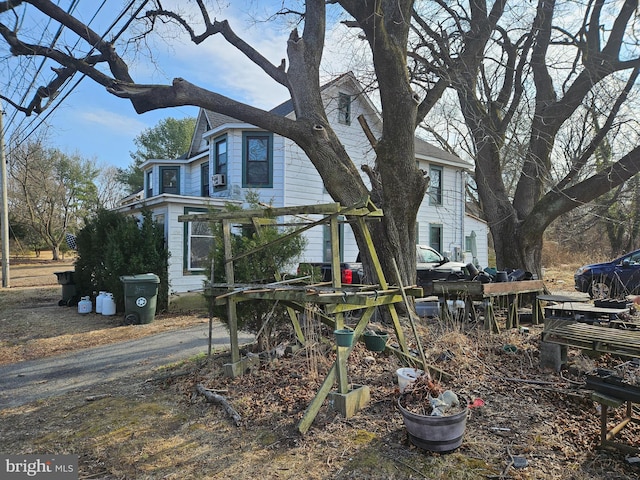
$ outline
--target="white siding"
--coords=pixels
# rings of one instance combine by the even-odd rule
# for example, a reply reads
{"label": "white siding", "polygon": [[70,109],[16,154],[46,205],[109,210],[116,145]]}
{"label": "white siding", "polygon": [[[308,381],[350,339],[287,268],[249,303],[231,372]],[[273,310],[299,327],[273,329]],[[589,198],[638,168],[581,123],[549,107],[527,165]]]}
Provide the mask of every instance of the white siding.
{"label": "white siding", "polygon": [[[429,227],[433,224],[442,225],[442,253],[451,254],[456,248],[464,251],[466,237],[474,230],[477,236],[478,260],[483,267],[488,263],[487,225],[476,218],[465,215],[465,167],[450,155],[439,159],[437,148],[426,148],[418,153],[420,168],[428,172],[430,163],[442,167],[442,205],[430,205],[426,195],[418,213],[418,243],[429,244]],[[333,202],[314,166],[298,146],[289,140],[274,134],[272,163],[273,183],[271,188],[255,188],[262,202],[276,207],[328,203]],[[381,134],[380,116],[352,81],[347,80],[340,85],[332,85],[322,91],[329,121],[361,175],[365,185],[370,186],[369,178],[360,168],[366,163],[373,167],[375,155],[357,119],[362,114],[375,137]],[[228,200],[244,201],[246,190],[242,188],[243,148],[243,132],[260,131],[255,127],[240,123],[217,123],[210,132],[201,109],[196,135],[192,143],[192,150],[205,149],[207,136],[209,142],[208,158],[210,163],[210,174],[214,174],[214,140],[224,135],[227,140],[227,188],[216,192],[210,187],[212,200],[220,206]],[[202,288],[203,276],[186,273],[184,258],[185,225],[177,221],[177,217],[184,213],[184,205],[198,205],[200,200],[193,198],[183,203],[173,197],[163,212],[165,219],[170,252],[170,291],[181,292]],[[159,193],[159,167],[165,165],[181,165],[180,190],[182,195],[201,196],[200,167],[204,157],[194,156],[191,160],[151,161],[149,166],[153,168],[153,195]],[[302,261],[319,262],[323,260],[324,230],[322,226],[304,232],[308,243]],[[354,261],[358,253],[353,234],[349,226],[344,224],[343,261]],[[352,95],[350,125],[338,122],[338,100],[340,92]],[[471,261],[469,253],[465,252],[464,260]]]}

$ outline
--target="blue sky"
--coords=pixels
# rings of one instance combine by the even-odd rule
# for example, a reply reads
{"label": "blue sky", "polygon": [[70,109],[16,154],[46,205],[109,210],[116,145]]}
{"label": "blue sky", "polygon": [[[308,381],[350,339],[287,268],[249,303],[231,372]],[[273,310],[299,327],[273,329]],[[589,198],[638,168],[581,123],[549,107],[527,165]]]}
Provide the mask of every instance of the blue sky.
{"label": "blue sky", "polygon": [[[94,159],[102,166],[110,165],[126,168],[132,161],[129,153],[136,150],[133,139],[144,130],[155,126],[161,119],[169,117],[180,118],[197,115],[197,107],[182,107],[160,110],[138,115],[128,101],[108,94],[104,88],[86,77],[47,117],[46,122],[49,126],[47,143],[71,154],[78,153],[84,157]],[[287,90],[270,79],[219,36],[215,36],[197,47],[186,40],[157,41],[150,47],[154,52],[154,63],[138,54],[130,66],[133,78],[140,83],[169,84],[174,77],[181,77],[193,83],[258,107],[272,108],[288,98]],[[236,32],[255,47],[274,64],[279,64],[281,59],[286,57],[286,43],[289,31],[269,25],[252,25],[246,13],[257,7],[266,8],[278,1],[260,2],[248,0],[229,2],[233,4],[215,16],[219,19],[228,19]],[[3,102],[5,113],[5,139],[7,143],[13,130],[17,127],[29,132],[41,121],[36,117],[25,118],[20,112],[16,116],[11,106]],[[110,7],[90,25],[101,34],[116,16],[120,2],[110,1]],[[82,0],[79,4],[77,15],[85,19],[94,14],[98,2]],[[35,87],[46,83],[53,77],[49,68],[55,64],[46,64]],[[26,14],[24,25],[43,27],[43,21],[33,14]],[[9,84],[14,80],[14,88],[18,88],[17,63],[3,69],[12,72]],[[71,2],[63,0],[59,3],[65,8]],[[75,76],[71,84],[81,77]],[[6,18],[0,17],[0,21],[7,22]],[[35,30],[28,30],[35,37]],[[69,92],[67,87],[61,96]],[[13,91],[5,87],[5,92]]]}

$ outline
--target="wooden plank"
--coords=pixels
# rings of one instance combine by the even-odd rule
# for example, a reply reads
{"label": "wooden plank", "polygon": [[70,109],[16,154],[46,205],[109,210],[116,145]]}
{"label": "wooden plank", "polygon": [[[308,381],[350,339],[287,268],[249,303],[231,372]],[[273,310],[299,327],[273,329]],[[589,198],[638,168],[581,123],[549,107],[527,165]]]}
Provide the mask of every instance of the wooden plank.
{"label": "wooden plank", "polygon": [[584,313],[589,313],[599,315],[616,315],[629,312],[629,308],[619,308],[597,307],[592,304],[582,302],[565,302],[565,303],[554,305],[549,305],[545,307],[545,311]]}
{"label": "wooden plank", "polygon": [[544,291],[544,282],[541,280],[529,280],[527,281],[505,282],[489,283],[481,284],[484,295],[503,295],[519,293],[532,293]]}
{"label": "wooden plank", "polygon": [[543,341],[576,347],[583,349],[617,354],[627,356],[637,357],[640,353],[640,331],[629,331],[591,325],[580,323],[574,323],[557,327],[543,332]]}
{"label": "wooden plank", "polygon": [[360,216],[382,216],[383,212],[372,203],[369,198],[367,198],[349,207],[345,207],[336,202],[324,204],[277,207],[216,212],[200,214],[187,214],[178,216],[178,222],[201,221],[212,221],[216,222],[226,220],[237,220],[250,219],[253,217],[276,217],[290,215],[328,215],[338,213],[345,215]]}
{"label": "wooden plank", "polygon": [[566,295],[554,295],[552,294],[548,295],[542,294],[544,295],[537,295],[537,299],[541,301],[562,302],[562,303],[569,302],[578,302],[582,303],[590,301],[589,300],[588,296],[580,297],[574,297]]}
{"label": "wooden plank", "polygon": [[433,294],[440,296],[458,296],[462,297],[466,296],[479,297],[480,300],[483,295],[483,283],[476,281],[437,281],[433,281]]}
{"label": "wooden plank", "polygon": [[201,221],[216,221],[240,219],[250,219],[253,217],[276,217],[286,215],[292,215],[329,214],[339,212],[341,208],[340,203],[333,203],[298,206],[251,209],[232,211],[215,212],[202,214],[185,214],[178,217],[178,222]]}
{"label": "wooden plank", "polygon": [[[238,340],[237,317],[236,304],[233,297],[230,297],[227,302],[228,329],[229,329],[231,353],[231,363],[236,363],[240,361],[240,354]],[[225,264],[225,279],[230,286],[235,281],[233,264],[230,260],[232,256],[231,227],[229,223],[225,221],[223,223],[223,236]]]}

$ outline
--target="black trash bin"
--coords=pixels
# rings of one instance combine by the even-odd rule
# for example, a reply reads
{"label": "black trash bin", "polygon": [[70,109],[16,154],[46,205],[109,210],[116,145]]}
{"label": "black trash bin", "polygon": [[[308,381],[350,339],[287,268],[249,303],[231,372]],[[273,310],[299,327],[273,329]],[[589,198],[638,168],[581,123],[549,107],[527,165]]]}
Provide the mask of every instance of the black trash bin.
{"label": "black trash bin", "polygon": [[158,276],[152,273],[148,273],[119,277],[124,287],[125,313],[124,320],[125,324],[136,324],[151,323],[155,316],[157,300],[157,296],[160,280]]}
{"label": "black trash bin", "polygon": [[77,293],[77,288],[74,279],[74,271],[63,271],[61,272],[53,272],[57,277],[58,284],[62,285],[62,299],[58,303],[59,306],[76,306],[79,300]]}

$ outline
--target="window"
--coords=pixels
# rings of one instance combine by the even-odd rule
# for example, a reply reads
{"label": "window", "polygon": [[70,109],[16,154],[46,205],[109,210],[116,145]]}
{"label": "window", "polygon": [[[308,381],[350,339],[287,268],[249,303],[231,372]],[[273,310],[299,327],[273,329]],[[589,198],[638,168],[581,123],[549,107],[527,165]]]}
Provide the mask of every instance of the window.
{"label": "window", "polygon": [[[208,265],[209,259],[209,254],[213,246],[214,240],[208,221],[193,221],[185,223],[185,263],[186,270],[196,273],[202,272]],[[189,210],[185,209],[185,214],[194,213],[201,213],[205,210]]]}
{"label": "window", "polygon": [[148,170],[146,173],[146,197],[148,198],[153,196],[153,177],[152,170]]}
{"label": "window", "polygon": [[442,251],[442,233],[443,229],[442,225],[436,224],[431,224],[429,227],[429,246],[441,253]]}
{"label": "window", "polygon": [[429,205],[442,205],[442,168],[440,167],[431,166],[429,172],[430,179],[429,190]]}
{"label": "window", "polygon": [[469,234],[469,236],[465,236],[465,251],[467,252],[471,252],[472,250],[472,238]]}
{"label": "window", "polygon": [[173,194],[179,194],[179,167],[160,167],[160,178],[161,182],[160,189],[160,193]]}
{"label": "window", "polygon": [[210,186],[209,171],[209,164],[210,163],[206,162],[201,165],[200,171],[201,169],[201,196],[206,197],[210,196],[210,189],[209,184]]}
{"label": "window", "polygon": [[345,125],[351,125],[351,96],[344,93],[339,93],[338,100],[338,122]]}
{"label": "window", "polygon": [[269,133],[243,133],[243,187],[272,187],[272,135]]}
{"label": "window", "polygon": [[[214,174],[221,174],[227,177],[228,169],[227,141],[225,136],[215,140],[214,143]],[[226,185],[214,186],[214,191],[218,191],[226,189]]]}

